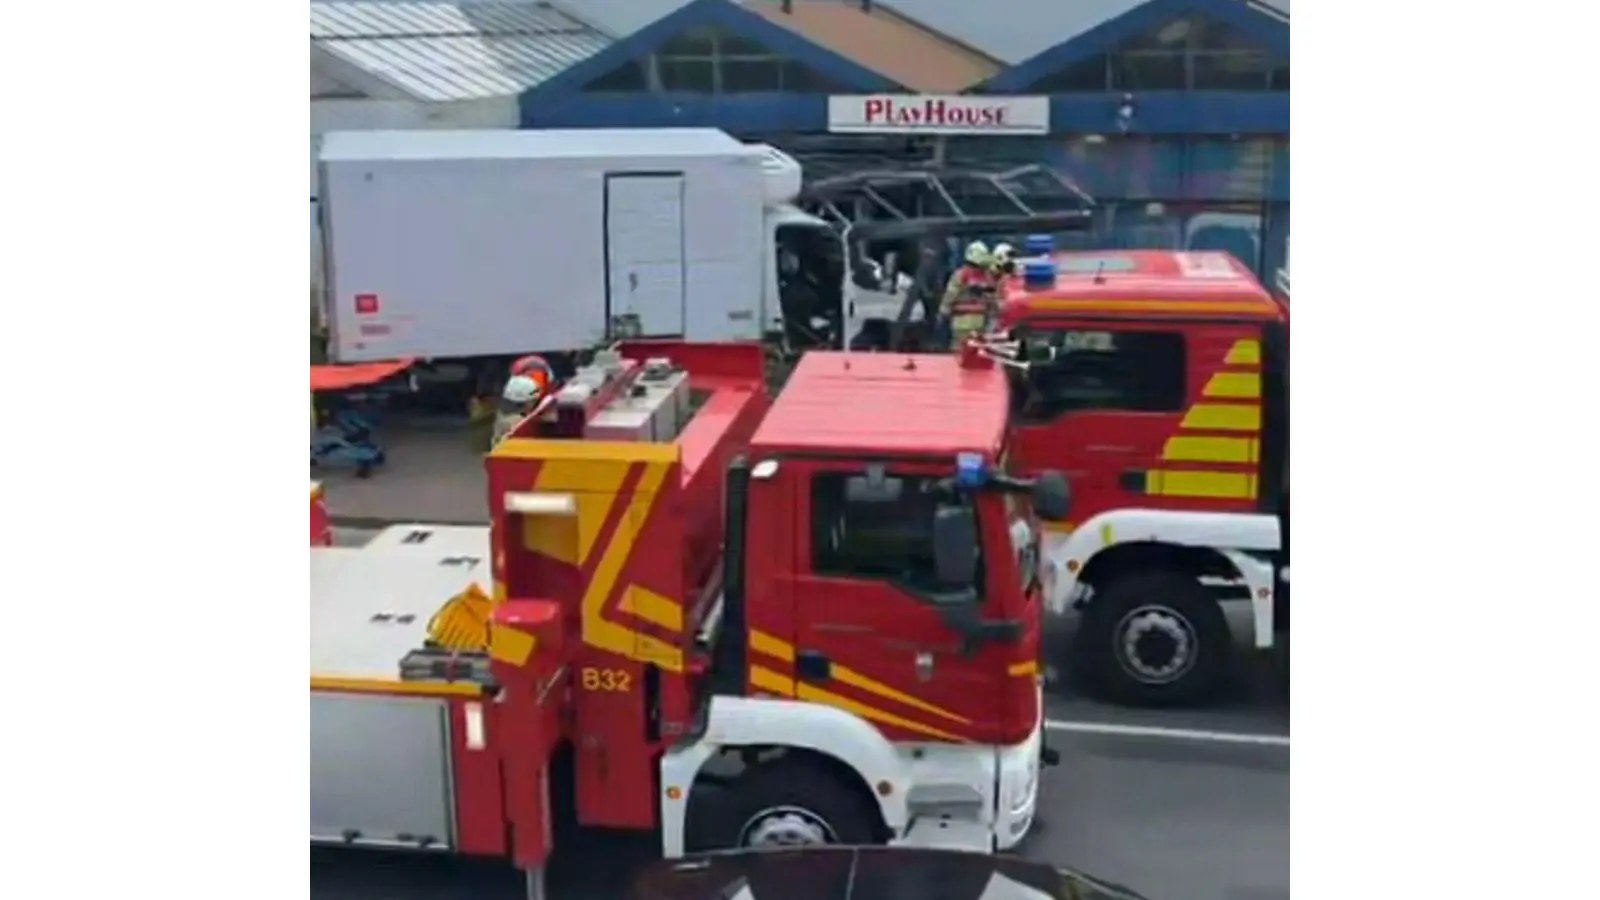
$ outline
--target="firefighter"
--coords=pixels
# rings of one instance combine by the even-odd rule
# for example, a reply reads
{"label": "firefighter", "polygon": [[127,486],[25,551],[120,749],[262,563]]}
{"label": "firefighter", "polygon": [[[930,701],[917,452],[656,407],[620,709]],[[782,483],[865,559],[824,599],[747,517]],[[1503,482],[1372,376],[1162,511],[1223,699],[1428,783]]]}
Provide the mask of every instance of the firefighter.
{"label": "firefighter", "polygon": [[512,377],[508,380],[502,394],[495,418],[490,446],[496,445],[502,440],[528,415],[533,412],[544,394],[540,384],[531,375],[521,374]]}
{"label": "firefighter", "polygon": [[988,247],[980,241],[974,241],[966,248],[963,265],[954,272],[948,282],[941,305],[941,320],[947,330],[948,345],[952,349],[959,349],[969,336],[986,331],[992,310],[995,279],[992,269],[993,259]]}
{"label": "firefighter", "polygon": [[1011,244],[1001,242],[994,247],[991,256],[991,270],[995,280],[1015,275],[1016,269],[1015,251]]}

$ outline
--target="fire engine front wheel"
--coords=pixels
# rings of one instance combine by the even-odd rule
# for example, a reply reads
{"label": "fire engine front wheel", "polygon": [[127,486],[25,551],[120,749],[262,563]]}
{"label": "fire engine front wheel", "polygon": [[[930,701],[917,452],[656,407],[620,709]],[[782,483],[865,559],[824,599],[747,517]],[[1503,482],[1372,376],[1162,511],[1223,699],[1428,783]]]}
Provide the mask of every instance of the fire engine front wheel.
{"label": "fire engine front wheel", "polygon": [[879,843],[876,803],[826,769],[802,758],[786,758],[757,767],[701,802],[692,801],[687,844],[690,852],[734,848],[759,849],[830,844],[857,845]]}
{"label": "fire engine front wheel", "polygon": [[1127,705],[1174,706],[1194,704],[1207,698],[1222,685],[1232,644],[1231,633],[1221,608],[1198,581],[1180,573],[1146,572],[1118,576],[1097,588],[1082,619],[1073,654],[1089,687],[1109,700]]}

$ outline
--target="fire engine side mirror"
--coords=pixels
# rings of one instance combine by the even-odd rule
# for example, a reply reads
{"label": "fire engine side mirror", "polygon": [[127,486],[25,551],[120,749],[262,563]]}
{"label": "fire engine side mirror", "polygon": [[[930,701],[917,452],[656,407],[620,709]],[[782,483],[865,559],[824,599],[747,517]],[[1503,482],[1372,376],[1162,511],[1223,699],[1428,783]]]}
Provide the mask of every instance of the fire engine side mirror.
{"label": "fire engine side mirror", "polygon": [[961,506],[940,506],[936,511],[933,526],[933,537],[936,575],[942,587],[956,588],[971,587],[976,574],[978,545],[976,521],[972,509]]}
{"label": "fire engine side mirror", "polygon": [[1059,471],[1047,470],[1038,474],[1034,480],[1030,493],[1031,501],[1036,513],[1045,520],[1058,522],[1066,519],[1071,507],[1070,487],[1065,477]]}

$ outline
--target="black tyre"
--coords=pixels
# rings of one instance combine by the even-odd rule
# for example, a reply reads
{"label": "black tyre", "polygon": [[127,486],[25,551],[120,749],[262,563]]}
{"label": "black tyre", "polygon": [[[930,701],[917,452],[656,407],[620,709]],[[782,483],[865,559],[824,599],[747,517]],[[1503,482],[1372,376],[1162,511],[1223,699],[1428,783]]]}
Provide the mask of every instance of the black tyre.
{"label": "black tyre", "polygon": [[1084,613],[1073,651],[1078,669],[1092,691],[1116,703],[1143,706],[1178,706],[1194,704],[1210,697],[1223,683],[1232,649],[1231,631],[1219,605],[1195,579],[1177,573],[1149,572],[1123,575],[1097,587],[1092,600]]}
{"label": "black tyre", "polygon": [[686,841],[691,852],[736,848],[764,849],[825,844],[859,845],[879,843],[880,819],[875,801],[826,766],[801,757],[787,757],[759,766],[725,787],[696,786],[696,793],[707,792],[692,800]]}

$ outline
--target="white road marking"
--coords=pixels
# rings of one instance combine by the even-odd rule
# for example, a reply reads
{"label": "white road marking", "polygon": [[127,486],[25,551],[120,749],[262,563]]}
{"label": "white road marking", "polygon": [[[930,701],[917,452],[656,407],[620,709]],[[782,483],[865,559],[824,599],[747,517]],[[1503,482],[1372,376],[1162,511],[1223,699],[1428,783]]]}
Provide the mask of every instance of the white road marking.
{"label": "white road marking", "polygon": [[1046,730],[1056,732],[1092,734],[1245,745],[1280,747],[1290,747],[1289,736],[1131,725],[1047,719],[1044,724]]}

